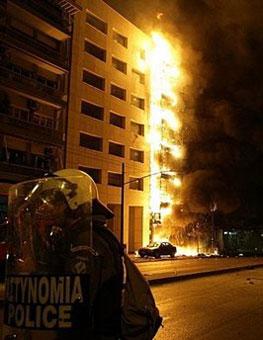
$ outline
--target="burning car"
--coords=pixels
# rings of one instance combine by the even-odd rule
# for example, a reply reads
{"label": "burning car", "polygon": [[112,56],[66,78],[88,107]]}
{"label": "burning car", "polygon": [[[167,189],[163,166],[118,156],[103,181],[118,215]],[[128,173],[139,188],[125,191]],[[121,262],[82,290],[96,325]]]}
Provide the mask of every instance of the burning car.
{"label": "burning car", "polygon": [[155,242],[151,244],[150,243],[147,247],[143,247],[138,250],[138,254],[143,258],[144,257],[152,257],[159,258],[163,255],[169,255],[170,257],[174,257],[177,251],[177,248],[169,242],[161,242],[159,243]]}

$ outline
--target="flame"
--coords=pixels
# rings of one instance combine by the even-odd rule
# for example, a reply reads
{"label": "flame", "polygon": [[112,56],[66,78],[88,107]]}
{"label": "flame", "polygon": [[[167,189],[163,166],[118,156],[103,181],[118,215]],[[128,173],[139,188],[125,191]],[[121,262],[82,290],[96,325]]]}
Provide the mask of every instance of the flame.
{"label": "flame", "polygon": [[[150,130],[148,138],[151,147],[150,160],[151,174],[161,173],[167,170],[167,165],[163,160],[170,155],[172,159],[178,159],[183,157],[184,151],[181,145],[177,145],[173,143],[167,131],[171,131],[176,134],[181,130],[182,125],[176,113],[178,102],[178,96],[177,89],[180,83],[181,73],[179,65],[180,58],[178,54],[167,39],[160,32],[152,32],[151,37],[152,42],[149,54],[148,62],[150,69],[150,117],[149,121],[150,125]],[[171,215],[172,211],[173,198],[168,195],[162,185],[162,179],[161,175],[155,175],[150,177],[150,210],[152,214],[158,213],[162,218]],[[179,179],[174,180],[174,186],[180,187],[181,183]]]}
{"label": "flame", "polygon": [[181,188],[182,183],[181,179],[177,177],[174,177],[172,180],[173,183],[175,187],[179,188],[180,186]]}
{"label": "flame", "polygon": [[196,256],[198,253],[197,248],[191,247],[178,247],[177,245],[177,251],[176,255],[179,256],[185,255],[186,256]]}
{"label": "flame", "polygon": [[160,12],[159,13],[158,12],[156,16],[159,21],[162,17],[164,15],[162,14],[164,13]]}

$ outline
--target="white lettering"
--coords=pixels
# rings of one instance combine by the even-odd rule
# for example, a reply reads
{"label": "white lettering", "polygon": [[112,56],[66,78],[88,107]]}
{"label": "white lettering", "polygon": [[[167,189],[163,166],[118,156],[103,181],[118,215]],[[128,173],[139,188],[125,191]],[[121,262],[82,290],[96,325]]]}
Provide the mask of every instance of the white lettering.
{"label": "white lettering", "polygon": [[66,277],[65,288],[65,300],[64,304],[65,303],[69,304],[70,302],[70,277],[68,276]]}
{"label": "white lettering", "polygon": [[72,304],[76,302],[83,303],[84,300],[80,276],[72,276],[71,275],[58,277],[52,276],[14,276],[7,279],[6,285],[7,303],[6,307],[7,317],[7,323],[12,327],[33,328],[37,329],[42,328],[50,329],[55,328],[69,328],[73,327],[72,320]]}
{"label": "white lettering", "polygon": [[49,282],[47,277],[41,277],[39,281],[38,292],[38,298],[40,303],[42,304],[46,304],[48,302],[49,294]]}
{"label": "white lettering", "polygon": [[28,297],[27,301],[29,304],[32,303],[37,303],[37,277],[31,277],[29,278],[28,287]]}
{"label": "white lettering", "polygon": [[57,277],[51,277],[50,292],[50,303],[56,303],[56,304],[60,303],[64,303],[64,299],[63,294],[64,296],[64,288],[63,290],[64,282],[64,278],[62,277],[61,279],[61,276],[57,282]]}
{"label": "white lettering", "polygon": [[[56,326],[57,320],[55,316],[56,316],[57,311],[55,307],[51,305],[47,306],[46,306],[43,311],[43,326],[47,328],[52,328]],[[48,314],[51,314],[51,316],[50,318]]]}
{"label": "white lettering", "polygon": [[59,327],[64,328],[71,328],[72,326],[72,322],[70,321],[71,313],[71,306],[69,305],[65,305],[63,306],[59,306]]}
{"label": "white lettering", "polygon": [[38,329],[41,325],[41,307],[42,306],[38,305],[36,307],[36,314],[35,318],[36,326]]}
{"label": "white lettering", "polygon": [[19,291],[18,287],[20,283],[22,278],[18,277],[16,277],[14,278],[15,292],[15,302],[19,302],[18,299],[18,293]]}
{"label": "white lettering", "polygon": [[82,288],[81,287],[80,278],[81,277],[77,276],[75,277],[74,278],[74,285],[72,291],[71,299],[71,303],[75,303],[73,302],[77,301],[81,303],[83,302]]}
{"label": "white lettering", "polygon": [[21,278],[21,293],[22,297],[21,299],[22,301],[20,302],[25,303],[25,294],[28,281],[28,277],[24,277],[26,278]]}
{"label": "white lettering", "polygon": [[27,305],[25,307],[25,326],[28,327],[34,327],[34,321],[32,320],[30,320],[30,307],[31,306]]}
{"label": "white lettering", "polygon": [[10,324],[12,319],[14,318],[15,312],[15,308],[13,304],[9,304],[8,307],[8,324]]}
{"label": "white lettering", "polygon": [[24,321],[24,309],[22,305],[20,304],[16,306],[15,318],[15,322],[17,327],[21,327],[23,325]]}

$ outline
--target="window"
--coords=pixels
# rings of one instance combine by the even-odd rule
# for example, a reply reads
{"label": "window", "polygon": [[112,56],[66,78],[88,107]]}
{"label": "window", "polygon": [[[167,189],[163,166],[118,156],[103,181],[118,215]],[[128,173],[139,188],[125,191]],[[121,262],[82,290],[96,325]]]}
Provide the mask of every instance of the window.
{"label": "window", "polygon": [[124,129],[125,127],[125,117],[122,116],[114,113],[112,112],[110,112],[110,124]]}
{"label": "window", "polygon": [[122,185],[122,174],[116,173],[108,172],[108,185],[116,186],[117,187],[121,187]]}
{"label": "window", "polygon": [[126,49],[128,46],[128,41],[127,37],[124,36],[119,33],[118,33],[115,31],[113,31],[113,40],[119,44],[125,47]]}
{"label": "window", "polygon": [[132,95],[131,98],[131,104],[136,107],[140,109],[144,110],[145,106],[145,100],[142,98],[140,98],[136,96]]}
{"label": "window", "polygon": [[115,85],[111,84],[111,95],[118,98],[122,100],[126,100],[126,90],[122,88]]}
{"label": "window", "polygon": [[88,71],[84,70],[83,71],[83,81],[88,84],[101,90],[105,90],[105,79]]}
{"label": "window", "polygon": [[81,103],[81,113],[87,115],[96,119],[103,120],[104,116],[104,108],[88,102],[82,100]]}
{"label": "window", "polygon": [[145,84],[145,74],[144,74],[141,72],[134,69],[132,69],[132,74],[136,81],[140,83],[141,84]]}
{"label": "window", "polygon": [[131,122],[131,131],[138,135],[143,136],[144,136],[144,125],[142,124],[136,123],[132,121]]}
{"label": "window", "polygon": [[102,175],[102,171],[101,169],[85,167],[86,166],[79,166],[79,170],[80,170],[86,173],[91,176],[91,177],[94,181],[95,183],[100,184],[101,182]]}
{"label": "window", "polygon": [[100,151],[102,151],[103,145],[103,141],[101,137],[92,136],[85,133],[80,133],[80,146],[90,149]]}
{"label": "window", "polygon": [[88,11],[86,18],[86,22],[103,33],[106,34],[107,34],[107,23],[106,23],[100,19],[89,12]]}
{"label": "window", "polygon": [[85,51],[91,55],[105,62],[106,60],[106,50],[88,41],[85,41]]}
{"label": "window", "polygon": [[124,145],[112,142],[109,142],[109,154],[121,157],[124,157],[125,149]]}
{"label": "window", "polygon": [[144,161],[144,152],[140,150],[134,149],[130,149],[130,160],[131,160],[143,163]]}
{"label": "window", "polygon": [[120,71],[121,72],[125,74],[127,74],[127,64],[124,62],[114,57],[112,57],[112,63],[113,67]]}
{"label": "window", "polygon": [[130,177],[128,181],[132,183],[129,183],[129,188],[135,190],[143,191],[143,180],[142,178],[138,178]]}

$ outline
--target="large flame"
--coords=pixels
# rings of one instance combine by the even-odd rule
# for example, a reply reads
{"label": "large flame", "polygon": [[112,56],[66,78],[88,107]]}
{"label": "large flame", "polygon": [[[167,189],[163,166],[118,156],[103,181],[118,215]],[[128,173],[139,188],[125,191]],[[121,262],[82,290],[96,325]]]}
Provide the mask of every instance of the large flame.
{"label": "large flame", "polygon": [[[167,192],[167,188],[163,188],[162,181],[162,173],[168,173],[167,163],[163,160],[168,156],[174,159],[183,158],[183,149],[181,145],[176,145],[170,138],[168,131],[178,132],[181,128],[181,122],[176,114],[178,99],[177,89],[180,82],[181,72],[179,65],[178,54],[166,38],[161,33],[153,32],[151,36],[152,40],[151,48],[149,52],[149,60],[151,80],[150,85],[150,123],[149,142],[151,147],[150,160],[151,174],[157,174],[150,177],[150,209],[152,216],[160,216],[159,224],[164,218],[172,213],[172,204],[176,203],[176,198],[174,202]],[[175,188],[179,187],[182,183],[173,171],[171,178]],[[157,221],[152,221],[153,225]],[[158,235],[153,236],[158,238]]]}

